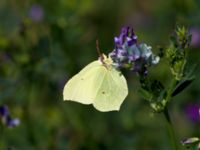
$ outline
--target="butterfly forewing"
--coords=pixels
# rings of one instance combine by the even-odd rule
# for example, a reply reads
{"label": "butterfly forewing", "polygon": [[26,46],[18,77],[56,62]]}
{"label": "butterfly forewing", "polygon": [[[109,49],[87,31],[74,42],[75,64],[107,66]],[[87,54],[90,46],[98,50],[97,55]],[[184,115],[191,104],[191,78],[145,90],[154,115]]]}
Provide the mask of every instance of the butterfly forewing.
{"label": "butterfly forewing", "polygon": [[[104,67],[102,67],[101,63],[98,61],[94,61],[81,70],[78,74],[71,78],[65,86],[64,89],[64,100],[69,100],[79,102],[85,104],[89,104],[93,103],[95,97],[99,87],[99,83],[101,83],[103,79],[103,77],[105,73]],[[100,75],[102,76],[99,76]]]}

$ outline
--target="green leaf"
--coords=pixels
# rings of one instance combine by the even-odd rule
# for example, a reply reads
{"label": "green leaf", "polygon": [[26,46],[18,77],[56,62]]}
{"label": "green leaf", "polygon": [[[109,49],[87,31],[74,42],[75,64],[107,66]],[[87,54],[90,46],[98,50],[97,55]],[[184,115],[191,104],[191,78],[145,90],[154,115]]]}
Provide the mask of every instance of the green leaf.
{"label": "green leaf", "polygon": [[174,36],[170,36],[170,40],[174,47],[177,47],[178,46],[178,42],[176,37]]}
{"label": "green leaf", "polygon": [[179,83],[176,87],[172,94],[172,96],[175,96],[181,92],[190,85],[195,78],[191,78],[191,79],[184,80]]}
{"label": "green leaf", "polygon": [[197,67],[197,65],[193,65],[187,64],[186,65],[184,69],[183,78],[178,84],[175,88],[172,94],[172,96],[175,96],[181,92],[186,88],[194,81],[195,77],[195,71]]}
{"label": "green leaf", "polygon": [[172,69],[171,67],[172,71],[172,75],[173,73],[174,75],[177,80],[181,80],[181,79],[183,76],[183,72],[186,62],[183,58],[182,60],[176,60],[175,64],[174,64]]}
{"label": "green leaf", "polygon": [[167,92],[164,88],[160,93],[159,91],[159,96],[158,97],[154,97],[150,104],[150,105],[154,110],[154,111],[158,113],[163,111],[167,104],[166,98],[167,96]]}
{"label": "green leaf", "polygon": [[151,101],[151,100],[153,97],[153,95],[148,91],[142,88],[141,87],[138,91],[139,94],[146,100]]}
{"label": "green leaf", "polygon": [[152,81],[151,85],[151,89],[153,94],[156,98],[160,96],[161,92],[165,89],[161,82],[157,80],[153,80],[155,81]]}
{"label": "green leaf", "polygon": [[195,78],[195,71],[197,68],[197,64],[192,65],[188,64],[187,63],[184,69],[184,78],[187,79]]}

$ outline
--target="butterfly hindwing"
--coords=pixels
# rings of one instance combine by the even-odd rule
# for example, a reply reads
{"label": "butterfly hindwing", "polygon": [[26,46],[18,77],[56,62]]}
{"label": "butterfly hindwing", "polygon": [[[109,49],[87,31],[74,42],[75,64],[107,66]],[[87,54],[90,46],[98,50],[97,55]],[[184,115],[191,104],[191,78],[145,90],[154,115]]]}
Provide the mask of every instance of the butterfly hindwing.
{"label": "butterfly hindwing", "polygon": [[111,69],[107,71],[103,81],[101,84],[101,86],[99,89],[98,93],[95,98],[93,103],[94,107],[100,111],[117,110],[119,110],[121,105],[128,93],[128,90],[126,81],[124,77],[120,72],[113,68],[111,68]]}

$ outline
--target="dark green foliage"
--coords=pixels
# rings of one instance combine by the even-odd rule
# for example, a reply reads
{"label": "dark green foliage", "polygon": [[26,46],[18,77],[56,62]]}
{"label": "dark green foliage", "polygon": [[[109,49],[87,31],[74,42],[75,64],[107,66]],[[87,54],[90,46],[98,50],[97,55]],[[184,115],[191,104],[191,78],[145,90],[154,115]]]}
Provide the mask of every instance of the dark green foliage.
{"label": "dark green foliage", "polygon": [[148,101],[149,101],[150,105],[155,112],[162,112],[164,109],[166,105],[166,99],[165,101],[167,94],[167,92],[161,82],[157,80],[150,80],[149,78],[145,77],[142,79],[140,79],[141,87],[139,90],[139,94],[145,99]]}
{"label": "dark green foliage", "polygon": [[194,78],[190,79],[189,79],[181,81],[176,87],[172,94],[172,96],[175,96],[181,92],[187,87],[194,81]]}
{"label": "dark green foliage", "polygon": [[[86,0],[0,0],[0,105],[7,104],[13,117],[21,119],[21,125],[13,129],[5,128],[0,130],[0,150],[12,149],[21,150],[79,150],[83,149],[92,150],[108,149],[121,150],[170,150],[167,134],[164,129],[163,119],[158,115],[152,116],[146,101],[141,100],[136,92],[139,88],[138,82],[135,79],[137,74],[131,73],[126,73],[126,77],[129,85],[129,95],[122,106],[120,112],[100,113],[91,107],[78,104],[71,102],[67,103],[63,102],[62,93],[65,82],[88,63],[97,59],[98,55],[96,51],[95,44],[96,39],[99,39],[101,51],[106,54],[110,53],[114,48],[114,42],[113,37],[118,35],[122,26],[129,25],[134,28],[140,42],[144,41],[152,47],[152,51],[156,52],[157,44],[163,47],[165,53],[167,43],[168,45],[169,36],[176,22],[186,25],[191,28],[200,26],[199,12],[200,6],[199,0],[186,0],[182,1],[178,0],[160,0],[147,1],[135,0],[136,1],[128,0],[123,1],[117,0],[101,0],[99,1]],[[173,120],[175,127],[178,131],[176,136],[180,139],[188,135],[200,135],[199,125],[195,125],[188,120],[185,112],[185,108],[189,102],[194,103],[199,102],[200,92],[200,81],[198,75],[194,82],[188,88],[186,94],[184,92],[176,97],[171,108],[171,113],[175,114]],[[170,74],[168,68],[169,61],[161,60],[160,65],[149,70],[150,75],[153,80],[150,87],[142,88],[141,90],[145,99],[153,101],[159,106],[163,107],[163,100],[166,96],[169,83]],[[40,5],[44,11],[44,15],[41,21],[32,20],[29,15],[31,7],[35,4]],[[198,64],[200,52],[198,46],[187,50],[191,55],[191,62]],[[187,37],[181,45],[184,47],[189,39]],[[163,86],[157,81],[154,82],[154,79],[162,81]],[[200,73],[199,68],[196,68],[196,75]],[[155,95],[160,97],[154,99]],[[150,92],[155,93],[154,97]]]}
{"label": "dark green foliage", "polygon": [[144,76],[140,73],[140,81],[141,87],[139,91],[139,92],[145,99],[149,101],[150,105],[156,113],[157,112],[163,112],[166,108],[172,97],[178,94],[183,91],[186,87],[190,85],[191,84],[195,77],[194,73],[195,69],[194,65],[190,65],[186,64],[186,63],[188,59],[186,54],[187,52],[188,54],[187,49],[191,42],[191,36],[185,28],[185,27],[180,28],[179,26],[175,31],[176,34],[170,38],[171,43],[170,44],[169,48],[166,49],[166,57],[169,63],[169,69],[170,69],[174,79],[172,79],[172,83],[171,84],[168,88],[164,88],[160,81],[156,80],[153,80],[148,77]]}
{"label": "dark green foliage", "polygon": [[177,27],[176,31],[174,36],[171,36],[171,43],[169,47],[166,52],[166,55],[167,59],[168,59],[172,74],[175,76],[176,80],[182,80],[180,79],[184,76],[183,71],[187,62],[186,57],[187,57],[187,53],[186,51],[191,42],[191,36],[188,32],[188,30],[184,27]]}
{"label": "dark green foliage", "polygon": [[172,94],[172,96],[175,96],[181,92],[186,88],[195,80],[195,76],[197,67],[197,65],[195,65],[187,64],[184,69],[183,74],[183,76],[182,80],[179,81]]}

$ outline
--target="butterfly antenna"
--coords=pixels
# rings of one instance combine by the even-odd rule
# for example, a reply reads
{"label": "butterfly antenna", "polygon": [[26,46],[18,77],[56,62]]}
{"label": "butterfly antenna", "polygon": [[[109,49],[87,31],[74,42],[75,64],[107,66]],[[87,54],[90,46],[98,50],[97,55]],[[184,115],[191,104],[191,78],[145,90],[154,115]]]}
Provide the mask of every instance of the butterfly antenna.
{"label": "butterfly antenna", "polygon": [[101,62],[104,63],[103,59],[104,61],[104,59],[99,47],[99,42],[97,38],[96,43],[96,48],[98,53],[100,57]]}

